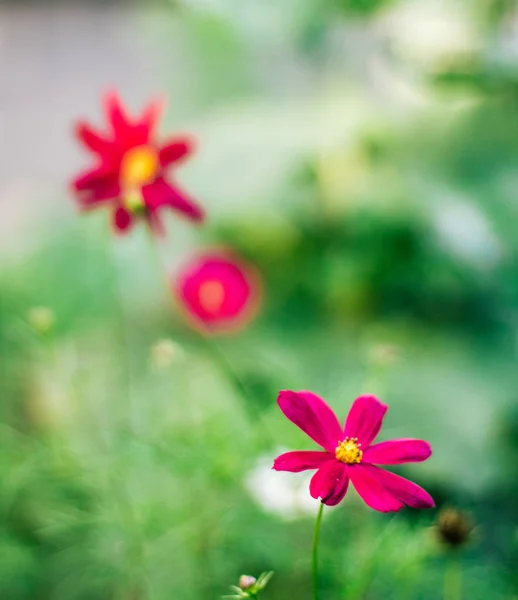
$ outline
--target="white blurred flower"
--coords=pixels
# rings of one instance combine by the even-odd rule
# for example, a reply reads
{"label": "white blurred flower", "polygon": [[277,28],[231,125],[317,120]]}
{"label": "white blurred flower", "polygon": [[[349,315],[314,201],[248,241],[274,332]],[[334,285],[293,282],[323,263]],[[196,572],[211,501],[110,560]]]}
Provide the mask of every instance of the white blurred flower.
{"label": "white blurred flower", "polygon": [[435,204],[435,227],[443,244],[452,252],[478,266],[485,267],[493,265],[500,257],[502,252],[500,242],[491,229],[490,225],[484,215],[476,206],[461,198],[448,196]]}
{"label": "white blurred flower", "polygon": [[287,450],[279,449],[274,454],[261,457],[254,468],[245,478],[245,486],[256,501],[264,510],[286,519],[293,519],[308,515],[314,516],[318,507],[318,501],[311,497],[309,491],[309,482],[314,472],[302,473],[281,472],[272,470],[273,458]]}
{"label": "white blurred flower", "polygon": [[420,0],[419,2],[409,1],[397,4],[392,11],[387,12],[381,23],[381,29],[398,53],[422,64],[434,65],[451,56],[470,54],[479,47],[480,37],[472,25],[474,21],[466,11],[459,5],[431,0]]}
{"label": "white blurred flower", "polygon": [[518,9],[503,22],[499,35],[495,37],[493,46],[489,49],[488,58],[490,65],[494,68],[507,68],[513,71],[516,67],[518,62]]}

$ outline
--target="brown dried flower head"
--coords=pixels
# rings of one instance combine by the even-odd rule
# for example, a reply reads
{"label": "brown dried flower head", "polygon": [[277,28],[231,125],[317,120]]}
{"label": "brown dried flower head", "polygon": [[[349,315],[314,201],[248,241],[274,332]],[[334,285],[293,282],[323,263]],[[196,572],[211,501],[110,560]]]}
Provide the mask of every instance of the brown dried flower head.
{"label": "brown dried flower head", "polygon": [[469,542],[474,526],[472,519],[464,512],[454,508],[444,508],[439,513],[436,524],[436,530],[440,541],[448,546],[452,548],[458,548]]}

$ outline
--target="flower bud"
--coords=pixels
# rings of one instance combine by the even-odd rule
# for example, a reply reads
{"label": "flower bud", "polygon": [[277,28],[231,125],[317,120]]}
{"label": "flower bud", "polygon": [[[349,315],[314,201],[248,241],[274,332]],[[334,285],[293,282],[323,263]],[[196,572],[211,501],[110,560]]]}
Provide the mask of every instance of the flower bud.
{"label": "flower bud", "polygon": [[257,581],[255,577],[247,575],[242,575],[239,580],[239,587],[243,590],[245,591],[251,588],[256,582]]}
{"label": "flower bud", "polygon": [[439,540],[443,543],[451,548],[458,548],[466,544],[470,538],[474,528],[471,518],[465,513],[453,508],[445,508],[440,511],[437,519],[436,530]]}
{"label": "flower bud", "polygon": [[372,346],[368,350],[368,359],[371,365],[380,368],[386,368],[391,366],[398,362],[400,355],[398,347],[394,345],[378,343]]}
{"label": "flower bud", "polygon": [[55,321],[55,317],[53,311],[47,307],[41,306],[30,308],[27,314],[27,319],[32,328],[39,334],[46,334],[53,328]]}
{"label": "flower bud", "polygon": [[230,596],[224,596],[224,598],[242,599],[243,598],[257,598],[259,594],[266,586],[272,577],[274,572],[264,572],[256,579],[255,577],[247,575],[242,575],[239,580],[239,586],[230,586],[231,590],[235,592],[235,594]]}
{"label": "flower bud", "polygon": [[159,370],[164,370],[171,366],[175,360],[182,356],[182,351],[181,347],[170,339],[164,339],[158,341],[152,346],[150,354],[150,361],[153,367]]}

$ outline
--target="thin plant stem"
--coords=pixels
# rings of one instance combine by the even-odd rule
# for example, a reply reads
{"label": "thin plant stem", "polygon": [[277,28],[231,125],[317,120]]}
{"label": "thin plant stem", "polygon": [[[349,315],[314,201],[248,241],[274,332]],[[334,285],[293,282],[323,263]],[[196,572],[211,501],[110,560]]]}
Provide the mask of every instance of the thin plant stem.
{"label": "thin plant stem", "polygon": [[[249,389],[236,372],[231,364],[224,354],[213,341],[210,335],[199,329],[193,329],[192,332],[196,337],[198,343],[220,372],[236,391],[238,396],[242,402],[244,412],[249,421],[255,423],[262,418],[261,412],[248,400],[250,393]],[[167,295],[171,294],[167,269],[163,261],[159,243],[150,231],[150,240],[153,257],[158,267],[161,278],[164,282]],[[273,441],[273,437],[269,431],[267,426],[263,423],[262,429]],[[170,308],[174,310],[172,303]]]}
{"label": "thin plant stem", "polygon": [[127,327],[126,305],[124,297],[123,283],[121,278],[116,247],[112,244],[109,250],[112,266],[114,291],[115,298],[117,305],[117,316],[116,327],[119,340],[122,363],[121,368],[123,391],[129,404],[129,424],[131,432],[136,433],[139,421],[136,403],[133,396],[133,383],[130,353],[131,349],[129,334]]}
{"label": "thin plant stem", "polygon": [[460,558],[457,554],[451,556],[445,568],[444,581],[444,600],[462,600],[462,576]]}
{"label": "thin plant stem", "polygon": [[[108,250],[111,260],[115,300],[117,304],[117,325],[118,341],[120,345],[122,383],[126,401],[129,405],[129,429],[134,437],[137,438],[141,414],[133,391],[133,381],[131,359],[131,346],[128,327],[127,311],[123,281],[120,271],[120,263],[115,246],[113,242]],[[142,561],[143,544],[142,537],[131,496],[124,485],[119,485],[110,471],[109,484],[112,488],[120,510],[130,528],[136,544],[139,560]],[[129,597],[133,600],[142,600],[147,596],[140,576],[136,574],[136,581],[130,585]],[[128,592],[122,591],[121,596],[127,597]]]}
{"label": "thin plant stem", "polygon": [[394,527],[398,513],[395,513],[376,539],[370,551],[370,558],[368,562],[360,566],[359,571],[346,589],[346,596],[348,600],[360,600],[366,596],[369,590],[372,581],[374,577],[380,554],[383,552],[382,544],[392,531]]}
{"label": "thin plant stem", "polygon": [[320,531],[324,505],[321,501],[317,516],[315,524],[313,543],[312,560],[313,580],[314,596],[314,600],[318,600],[319,596],[318,591],[318,551]]}
{"label": "thin plant stem", "polygon": [[268,437],[271,445],[275,443],[274,437],[263,417],[261,410],[257,407],[253,401],[249,401],[250,391],[245,383],[240,377],[224,354],[210,336],[198,330],[194,332],[199,342],[206,354],[212,361],[219,371],[231,385],[233,387],[241,401],[243,413],[249,422],[254,425],[261,421],[261,434],[262,438]]}
{"label": "thin plant stem", "polygon": [[246,385],[237,374],[228,360],[213,341],[207,336],[200,332],[198,334],[198,338],[206,352],[218,367],[220,371],[233,386],[244,401],[244,409],[248,416],[252,418],[257,418],[258,416],[255,412],[255,410],[247,400],[249,393]]}

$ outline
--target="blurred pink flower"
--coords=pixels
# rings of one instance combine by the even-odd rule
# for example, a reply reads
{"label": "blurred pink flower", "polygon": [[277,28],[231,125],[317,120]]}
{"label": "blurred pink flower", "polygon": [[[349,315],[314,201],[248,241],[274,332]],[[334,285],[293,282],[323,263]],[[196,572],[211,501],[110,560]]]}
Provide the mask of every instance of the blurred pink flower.
{"label": "blurred pink flower", "polygon": [[157,142],[155,129],[161,112],[161,103],[151,102],[137,120],[128,116],[121,101],[116,93],[110,93],[104,97],[104,106],[109,125],[108,131],[100,133],[83,120],[76,125],[76,137],[96,157],[95,165],[76,177],[71,184],[81,209],[88,210],[108,202],[112,208],[113,227],[119,232],[125,232],[132,226],[136,218],[144,218],[155,232],[162,233],[163,227],[158,214],[159,209],[167,206],[194,221],[201,221],[204,216],[203,210],[191,200],[175,185],[166,180],[166,173],[169,168],[178,164],[192,152],[193,144],[191,139],[184,136],[171,138],[161,143]]}
{"label": "blurred pink flower", "polygon": [[195,327],[200,327],[207,332],[226,332],[238,330],[247,325],[257,312],[261,294],[260,280],[256,271],[252,266],[237,258],[230,251],[207,251],[195,257],[183,268],[174,284],[174,290],[185,313]]}
{"label": "blurred pink flower", "polygon": [[383,418],[388,408],[374,396],[364,395],[356,399],[349,412],[343,430],[332,409],[316,394],[306,391],[280,391],[278,403],[285,416],[322,447],[325,451],[296,451],[283,454],[275,459],[273,469],[280,471],[300,472],[305,470],[318,469],[310,483],[310,495],[328,505],[336,505],[344,498],[350,481],[368,506],[381,512],[398,511],[405,505],[415,508],[432,508],[435,502],[426,491],[411,481],[375,466],[379,464],[385,465],[424,461],[431,456],[432,451],[429,442],[412,439],[401,439],[372,444],[381,428]]}

